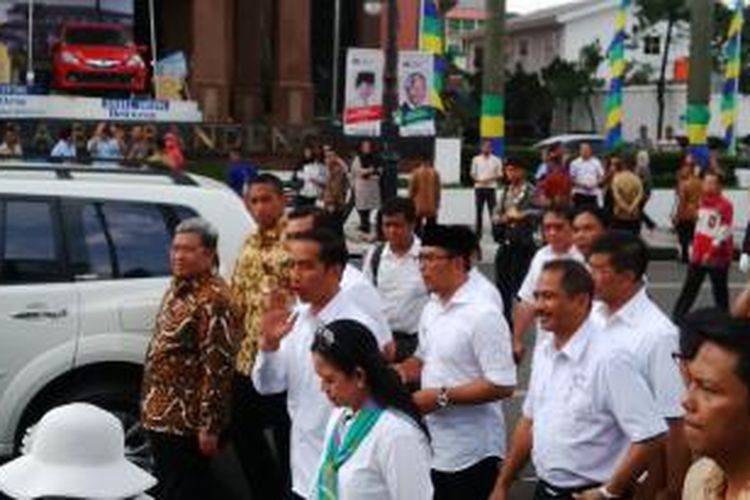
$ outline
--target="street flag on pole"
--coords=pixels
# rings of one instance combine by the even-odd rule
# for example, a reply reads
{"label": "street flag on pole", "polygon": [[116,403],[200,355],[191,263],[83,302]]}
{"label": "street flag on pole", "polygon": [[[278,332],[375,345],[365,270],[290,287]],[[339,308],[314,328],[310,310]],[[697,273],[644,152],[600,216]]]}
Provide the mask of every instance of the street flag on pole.
{"label": "street flag on pole", "polygon": [[606,111],[607,115],[606,122],[606,145],[608,149],[616,149],[622,142],[622,120],[623,116],[622,105],[623,99],[622,94],[625,69],[625,43],[627,13],[632,0],[621,0],[615,23],[616,32],[608,51],[609,71],[610,71],[609,90],[606,102]]}
{"label": "street flag on pole", "polygon": [[444,77],[446,68],[444,38],[444,22],[435,0],[423,0],[421,29],[420,38],[420,50],[434,55],[434,63],[433,82],[430,94],[431,105],[435,108],[444,111],[441,95],[443,88]]}
{"label": "street flag on pole", "polygon": [[722,122],[725,132],[725,143],[730,154],[736,154],[736,136],[735,131],[737,114],[739,78],[740,74],[741,54],[740,50],[743,19],[743,0],[736,0],[733,15],[730,24],[726,44],[724,50],[725,61],[724,82],[722,91],[721,110]]}

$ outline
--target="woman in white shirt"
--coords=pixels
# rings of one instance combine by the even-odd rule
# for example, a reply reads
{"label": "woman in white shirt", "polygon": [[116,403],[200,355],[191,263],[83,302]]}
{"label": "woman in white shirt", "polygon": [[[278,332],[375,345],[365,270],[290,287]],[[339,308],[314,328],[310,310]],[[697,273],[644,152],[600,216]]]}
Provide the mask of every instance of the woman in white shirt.
{"label": "woman in white shirt", "polygon": [[409,394],[394,371],[389,368],[381,354],[375,337],[364,325],[352,320],[339,320],[318,328],[312,347],[315,369],[321,380],[321,388],[336,407],[328,423],[324,450],[309,500],[432,500],[433,492],[430,476],[430,452],[427,430]]}

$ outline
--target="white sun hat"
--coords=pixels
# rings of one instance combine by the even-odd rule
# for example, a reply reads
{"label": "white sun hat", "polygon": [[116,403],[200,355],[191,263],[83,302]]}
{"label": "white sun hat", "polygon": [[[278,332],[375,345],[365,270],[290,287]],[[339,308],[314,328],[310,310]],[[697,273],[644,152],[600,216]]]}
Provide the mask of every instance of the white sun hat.
{"label": "white sun hat", "polygon": [[139,495],[156,484],[155,478],[126,459],[124,453],[124,434],[121,422],[113,415],[93,405],[85,403],[73,403],[52,409],[45,414],[33,430],[24,455],[0,467],[0,490],[15,498],[34,498],[42,496],[63,496],[92,499],[107,499],[126,498]]}

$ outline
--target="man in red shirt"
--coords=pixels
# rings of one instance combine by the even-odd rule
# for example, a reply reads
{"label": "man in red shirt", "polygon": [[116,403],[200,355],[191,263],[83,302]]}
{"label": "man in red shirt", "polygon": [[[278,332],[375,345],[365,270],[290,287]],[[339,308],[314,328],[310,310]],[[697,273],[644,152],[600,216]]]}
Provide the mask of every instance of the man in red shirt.
{"label": "man in red shirt", "polygon": [[732,227],[733,219],[733,207],[730,201],[722,195],[721,177],[717,172],[709,170],[703,175],[701,200],[692,245],[690,261],[685,282],[673,312],[674,322],[679,322],[692,306],[707,273],[711,281],[714,300],[717,306],[723,309],[728,310],[728,272],[733,256]]}

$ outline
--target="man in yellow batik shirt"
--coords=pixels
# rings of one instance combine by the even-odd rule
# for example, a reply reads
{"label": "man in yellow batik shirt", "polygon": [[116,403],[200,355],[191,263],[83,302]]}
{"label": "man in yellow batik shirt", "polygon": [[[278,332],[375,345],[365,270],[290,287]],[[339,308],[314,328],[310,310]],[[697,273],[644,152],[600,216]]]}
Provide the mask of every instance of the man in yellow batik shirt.
{"label": "man in yellow batik shirt", "polygon": [[[262,396],[256,391],[250,376],[257,351],[261,317],[266,296],[271,290],[289,289],[290,258],[285,247],[286,220],[284,216],[286,201],[281,180],[270,174],[260,174],[246,188],[245,202],[258,227],[246,240],[237,262],[231,281],[231,289],[242,312],[243,334],[235,365],[232,407],[232,439],[253,498],[261,500],[285,498],[289,487],[289,419],[286,411],[285,394]],[[274,453],[264,431],[270,428],[273,432],[274,446],[278,454]]]}

